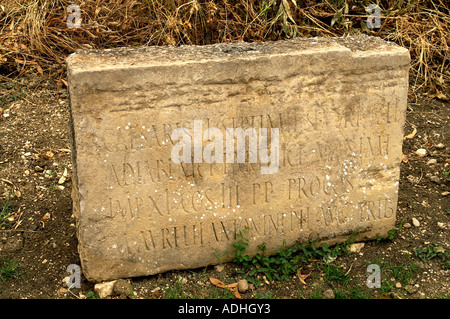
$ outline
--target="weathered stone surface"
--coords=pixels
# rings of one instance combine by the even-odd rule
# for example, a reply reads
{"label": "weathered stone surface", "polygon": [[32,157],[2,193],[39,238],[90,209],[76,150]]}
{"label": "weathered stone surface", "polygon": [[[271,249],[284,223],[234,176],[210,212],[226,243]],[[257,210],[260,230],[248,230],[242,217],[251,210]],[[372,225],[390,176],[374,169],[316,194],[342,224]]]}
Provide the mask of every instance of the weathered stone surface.
{"label": "weathered stone surface", "polygon": [[[249,254],[256,254],[259,244],[265,243],[268,253],[279,249],[285,240],[288,245],[309,240],[340,241],[358,231],[357,240],[365,240],[384,234],[394,226],[408,83],[409,53],[405,49],[372,37],[351,37],[336,39],[299,39],[277,42],[225,44],[205,46],[128,48],[100,51],[81,51],[70,56],[67,61],[70,94],[73,159],[75,173],[73,195],[80,255],[84,274],[91,282],[159,273],[167,270],[198,267],[230,260],[234,254],[232,243],[237,240],[236,234],[248,226]],[[225,142],[226,128],[268,128],[270,162],[261,161],[261,147],[256,153],[258,162],[250,163],[250,152],[243,163],[228,163],[224,149],[215,153],[217,162],[207,163],[201,152],[221,139],[205,134],[207,128],[218,128]],[[172,157],[172,149],[181,142],[171,135],[176,128],[185,128],[194,139],[203,133],[203,142],[189,144],[193,163],[176,163]],[[276,141],[275,128],[279,129],[278,148],[271,150]],[[270,166],[275,169],[263,171]]]}

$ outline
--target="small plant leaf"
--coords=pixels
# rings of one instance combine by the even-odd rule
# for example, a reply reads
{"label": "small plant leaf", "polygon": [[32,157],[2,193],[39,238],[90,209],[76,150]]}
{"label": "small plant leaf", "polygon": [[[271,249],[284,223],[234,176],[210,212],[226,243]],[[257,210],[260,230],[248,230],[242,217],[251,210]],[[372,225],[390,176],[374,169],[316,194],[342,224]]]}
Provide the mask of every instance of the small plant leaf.
{"label": "small plant leaf", "polygon": [[331,21],[331,26],[332,28],[334,24],[341,18],[342,14],[342,9],[341,9],[337,11],[333,17]]}

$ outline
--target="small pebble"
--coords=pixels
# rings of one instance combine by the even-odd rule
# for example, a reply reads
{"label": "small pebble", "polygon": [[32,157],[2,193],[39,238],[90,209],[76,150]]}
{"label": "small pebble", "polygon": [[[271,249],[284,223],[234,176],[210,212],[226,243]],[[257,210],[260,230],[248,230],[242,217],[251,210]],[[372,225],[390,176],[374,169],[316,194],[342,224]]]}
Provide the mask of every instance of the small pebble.
{"label": "small pebble", "polygon": [[216,271],[220,273],[221,272],[224,270],[224,266],[223,264],[219,264],[215,266],[214,267],[214,268]]}
{"label": "small pebble", "polygon": [[413,293],[417,292],[418,288],[414,286],[410,285],[406,285],[405,288],[405,289],[409,294],[413,294]]}
{"label": "small pebble", "polygon": [[427,162],[427,166],[428,165],[436,164],[437,162],[437,160],[435,159],[431,159]]}
{"label": "small pebble", "polygon": [[249,287],[248,281],[245,279],[241,279],[240,281],[239,279],[238,285],[238,289],[240,293],[244,293],[248,291]]}
{"label": "small pebble", "polygon": [[431,176],[430,179],[431,181],[435,183],[439,183],[440,181],[439,177],[435,176]]}
{"label": "small pebble", "polygon": [[427,153],[426,149],[419,149],[414,153],[420,157],[423,157],[427,155]]}
{"label": "small pebble", "polygon": [[186,278],[179,276],[177,280],[177,282],[180,282],[182,284],[186,284],[188,282],[187,278]]}
{"label": "small pebble", "polygon": [[335,295],[332,289],[329,289],[325,291],[324,294],[324,298],[327,299],[335,299]]}
{"label": "small pebble", "polygon": [[412,222],[415,227],[419,227],[420,226],[420,222],[415,218],[412,218]]}
{"label": "small pebble", "polygon": [[111,296],[113,293],[113,289],[114,283],[117,281],[113,280],[115,281],[104,282],[95,284],[94,287],[94,292],[98,294],[100,298],[105,298]]}
{"label": "small pebble", "polygon": [[116,281],[113,286],[113,290],[114,294],[121,295],[123,295],[130,298],[132,297],[132,287],[130,282],[126,280],[122,279],[120,279]]}

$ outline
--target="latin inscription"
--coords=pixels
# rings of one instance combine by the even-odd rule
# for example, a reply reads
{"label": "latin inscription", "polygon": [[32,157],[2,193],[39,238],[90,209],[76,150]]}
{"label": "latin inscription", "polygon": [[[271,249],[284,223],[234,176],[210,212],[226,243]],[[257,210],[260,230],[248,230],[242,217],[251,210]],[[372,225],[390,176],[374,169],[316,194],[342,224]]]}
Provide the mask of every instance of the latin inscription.
{"label": "latin inscription", "polygon": [[[184,123],[142,125],[134,128],[131,123],[115,128],[122,143],[116,144],[105,142],[103,155],[106,174],[105,193],[110,195],[95,212],[107,218],[121,221],[126,224],[141,223],[139,234],[126,240],[126,247],[121,250],[130,253],[173,249],[235,241],[239,232],[248,227],[250,237],[257,241],[267,236],[306,232],[314,229],[339,227],[346,224],[371,223],[394,216],[395,208],[389,198],[357,200],[350,195],[354,192],[365,193],[366,170],[382,172],[388,168],[384,163],[391,155],[389,134],[383,129],[372,135],[354,133],[362,128],[361,111],[356,108],[333,109],[330,113],[322,105],[317,105],[302,118],[292,113],[268,114],[215,120],[211,118],[204,118],[205,128],[254,127],[279,128],[286,137],[281,139],[279,163],[281,176],[275,179],[262,179],[258,173],[261,163],[195,163],[173,163],[169,149],[175,144],[170,136],[173,129],[183,127]],[[338,118],[339,131],[301,143],[296,142],[298,134],[309,134],[314,137],[315,131]],[[397,118],[396,108],[388,102],[383,121],[389,123]],[[192,224],[178,223],[182,216],[191,216]],[[239,174],[242,178],[230,182],[225,178],[231,174]],[[324,174],[312,174],[307,172],[313,167]],[[249,218],[246,212],[258,208]],[[214,187],[208,181],[212,179],[218,180]],[[140,194],[135,193],[135,188],[144,189]],[[313,204],[320,197],[322,204]],[[370,163],[380,163],[379,167]],[[281,200],[285,205],[277,205]]]}
{"label": "latin inscription", "polygon": [[344,213],[338,205],[329,204],[321,205],[317,207],[307,206],[284,212],[270,213],[261,213],[253,217],[243,218],[236,216],[221,220],[220,218],[212,222],[204,221],[198,221],[187,225],[174,223],[163,227],[154,227],[142,229],[137,237],[129,240],[127,242],[135,241],[133,246],[128,245],[123,252],[149,252],[157,250],[178,249],[195,246],[213,245],[222,242],[233,242],[238,239],[237,235],[247,228],[247,235],[251,242],[262,242],[266,236],[286,235],[311,231],[313,228],[320,229],[324,227],[334,227],[342,225],[354,219],[359,222],[370,221],[376,221],[393,217],[395,208],[389,198],[373,200],[358,202],[353,214]]}

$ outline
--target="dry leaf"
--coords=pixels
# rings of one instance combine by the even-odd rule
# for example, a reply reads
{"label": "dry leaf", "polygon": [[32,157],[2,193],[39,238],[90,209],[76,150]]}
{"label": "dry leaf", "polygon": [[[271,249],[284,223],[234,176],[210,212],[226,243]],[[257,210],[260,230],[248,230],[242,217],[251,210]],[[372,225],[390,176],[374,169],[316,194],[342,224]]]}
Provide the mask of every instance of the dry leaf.
{"label": "dry leaf", "polygon": [[40,66],[40,65],[36,63],[36,68],[39,74],[42,75],[43,75],[43,70]]}
{"label": "dry leaf", "polygon": [[215,278],[209,277],[211,278],[209,278],[212,284],[221,288],[225,288],[225,284],[221,281]]}
{"label": "dry leaf", "polygon": [[305,281],[306,278],[310,276],[311,272],[310,274],[301,274],[301,273],[300,269],[297,273],[297,276],[302,284],[307,285],[307,283]]}
{"label": "dry leaf", "polygon": [[209,279],[213,285],[214,285],[220,288],[228,289],[232,292],[234,292],[235,296],[240,299],[242,298],[238,290],[238,283],[229,284],[227,285],[220,280],[210,277]]}
{"label": "dry leaf", "polygon": [[416,136],[417,130],[414,126],[413,131],[413,132],[408,135],[405,136],[404,139],[410,139],[414,138],[415,134]]}
{"label": "dry leaf", "polygon": [[239,292],[237,287],[235,288],[234,289],[235,297],[239,299],[242,299],[242,297]]}
{"label": "dry leaf", "polygon": [[236,288],[238,285],[238,283],[232,283],[234,284],[229,284],[224,287],[226,288]]}
{"label": "dry leaf", "polygon": [[403,162],[406,163],[408,162],[408,159],[406,155],[402,153],[401,156]]}
{"label": "dry leaf", "polygon": [[435,252],[438,253],[445,253],[445,248],[442,246],[438,246],[434,248]]}
{"label": "dry leaf", "polygon": [[436,94],[432,95],[432,97],[435,97],[441,100],[447,101],[448,99],[448,97],[444,94],[443,93],[438,91]]}
{"label": "dry leaf", "polygon": [[448,99],[448,97],[442,93],[440,91],[437,95],[436,93],[436,97],[439,99],[447,101]]}

